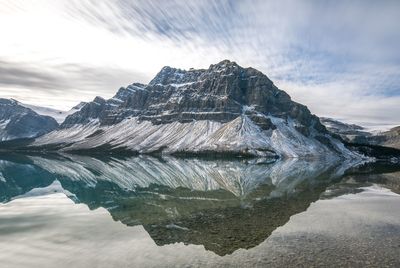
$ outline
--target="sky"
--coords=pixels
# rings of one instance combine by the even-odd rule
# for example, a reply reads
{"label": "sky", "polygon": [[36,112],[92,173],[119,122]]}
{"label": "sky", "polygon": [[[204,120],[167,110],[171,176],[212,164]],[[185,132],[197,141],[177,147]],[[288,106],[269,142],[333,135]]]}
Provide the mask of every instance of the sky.
{"label": "sky", "polygon": [[200,0],[194,1],[174,0],[0,0],[0,97],[13,98],[26,103],[67,110],[81,101],[91,101],[95,96],[112,97],[120,87],[136,82],[148,83],[164,65],[183,69],[196,68],[205,68],[224,59],[235,61],[243,67],[253,67],[263,72],[280,88],[290,94],[292,99],[308,106],[312,113],[374,128],[400,124],[400,1],[338,0],[333,1],[313,0],[279,0],[273,1],[259,0]]}

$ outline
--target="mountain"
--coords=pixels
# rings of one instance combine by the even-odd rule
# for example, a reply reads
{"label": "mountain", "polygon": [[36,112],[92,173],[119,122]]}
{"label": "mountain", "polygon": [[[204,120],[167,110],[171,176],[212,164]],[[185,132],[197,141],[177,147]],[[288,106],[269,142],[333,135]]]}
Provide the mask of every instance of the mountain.
{"label": "mountain", "polygon": [[364,127],[354,124],[348,124],[331,118],[321,117],[320,116],[320,120],[323,125],[331,132],[338,135],[343,139],[348,142],[361,143],[368,143],[368,137],[372,136],[373,134],[365,129]]}
{"label": "mountain", "polygon": [[321,117],[320,119],[321,123],[325,125],[328,130],[333,133],[338,135],[347,142],[362,144],[378,145],[382,146],[395,148],[400,149],[400,126],[391,129],[387,131],[379,132],[370,132],[366,129],[364,127],[353,124],[347,124],[331,118],[327,118]]}
{"label": "mountain", "polygon": [[312,114],[307,107],[291,100],[289,95],[276,87],[267,76],[253,68],[244,68],[231,61],[225,60],[206,69],[197,69],[183,70],[165,66],[148,85],[135,83],[119,89],[116,95],[108,100],[98,97],[86,104],[77,112],[68,116],[58,129],[38,139],[31,145],[38,148],[49,148],[67,151],[107,150],[127,150],[139,153],[195,154],[216,153],[281,157],[328,156],[354,156],[339,140],[334,138],[320,122],[318,117]]}
{"label": "mountain", "polygon": [[367,140],[372,144],[382,145],[385,146],[400,149],[400,126],[390,129],[390,130],[378,133],[372,136]]}
{"label": "mountain", "polygon": [[54,118],[59,124],[63,123],[66,117],[80,110],[86,103],[82,102],[77,105],[68,111],[63,111],[46,107],[37,106],[33,105],[25,104],[20,102],[16,102],[20,105],[30,109],[36,112],[37,114]]}
{"label": "mountain", "polygon": [[4,99],[0,99],[0,141],[6,141],[25,138],[34,138],[55,130],[58,127],[58,123],[52,117],[40,115],[31,109],[23,106],[18,102],[14,100]]}

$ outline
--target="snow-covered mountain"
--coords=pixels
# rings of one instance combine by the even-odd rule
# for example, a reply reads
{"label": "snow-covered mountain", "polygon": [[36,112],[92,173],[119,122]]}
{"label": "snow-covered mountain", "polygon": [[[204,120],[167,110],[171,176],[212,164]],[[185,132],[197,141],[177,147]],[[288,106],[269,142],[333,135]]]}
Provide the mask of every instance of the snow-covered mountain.
{"label": "snow-covered mountain", "polygon": [[6,141],[24,138],[34,138],[54,130],[58,127],[58,123],[52,117],[41,115],[37,113],[31,109],[26,107],[22,105],[18,102],[14,100],[6,99],[0,99],[0,141]]}
{"label": "snow-covered mountain", "polygon": [[22,103],[17,101],[18,104],[25,107],[30,109],[36,112],[37,114],[54,118],[59,124],[63,123],[66,117],[80,110],[86,103],[82,102],[75,106],[71,109],[68,111],[63,111],[51,108],[38,106]]}
{"label": "snow-covered mountain", "polygon": [[320,122],[318,117],[310,113],[307,107],[291,100],[290,96],[276,87],[268,77],[253,68],[242,68],[234,62],[226,60],[205,69],[186,71],[165,66],[148,85],[135,83],[119,90],[113,98],[106,100],[97,96],[93,101],[86,104],[78,111],[68,116],[62,124],[60,128],[36,140],[32,146],[43,148],[57,148],[65,151],[84,150],[129,150],[140,153],[160,152],[165,153],[192,153],[196,154],[212,152],[281,157],[326,156],[355,156],[352,152],[346,149],[341,142],[333,137]]}

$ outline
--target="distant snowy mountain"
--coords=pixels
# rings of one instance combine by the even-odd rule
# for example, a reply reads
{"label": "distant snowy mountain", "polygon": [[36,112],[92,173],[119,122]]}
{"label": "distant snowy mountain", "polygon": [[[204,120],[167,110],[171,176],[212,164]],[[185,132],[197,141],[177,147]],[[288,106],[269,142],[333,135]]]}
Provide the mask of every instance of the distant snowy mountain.
{"label": "distant snowy mountain", "polygon": [[58,123],[52,117],[40,115],[31,109],[21,105],[20,103],[14,100],[4,99],[0,99],[0,141],[6,141],[24,138],[34,138],[42,135],[56,129],[58,127]]}
{"label": "distant snowy mountain", "polygon": [[22,106],[23,106],[32,110],[36,112],[37,114],[51,117],[55,119],[59,124],[63,123],[66,117],[80,110],[86,103],[84,102],[79,103],[79,104],[68,111],[63,111],[46,107],[37,106],[33,105],[26,104],[19,102],[17,103]]}
{"label": "distant snowy mountain", "polygon": [[150,153],[154,152],[199,154],[212,152],[247,155],[285,157],[334,156],[355,156],[351,151],[347,150],[341,142],[333,137],[320,122],[318,117],[311,114],[307,107],[291,100],[289,95],[277,88],[267,76],[252,68],[242,68],[234,62],[226,60],[205,69],[186,71],[165,66],[148,85],[135,83],[125,88],[120,88],[116,95],[108,100],[98,97],[85,105],[77,112],[67,116],[60,128],[36,140],[33,145],[40,148],[56,148],[64,151],[89,150],[128,150],[140,153]]}
{"label": "distant snowy mountain", "polygon": [[400,127],[395,127],[389,130],[385,131],[378,132],[376,131],[372,132],[365,128],[364,127],[352,124],[347,124],[331,118],[327,118],[321,117],[320,119],[321,123],[325,125],[329,131],[340,136],[343,139],[348,142],[363,144],[367,144],[384,146],[389,147],[400,149]]}

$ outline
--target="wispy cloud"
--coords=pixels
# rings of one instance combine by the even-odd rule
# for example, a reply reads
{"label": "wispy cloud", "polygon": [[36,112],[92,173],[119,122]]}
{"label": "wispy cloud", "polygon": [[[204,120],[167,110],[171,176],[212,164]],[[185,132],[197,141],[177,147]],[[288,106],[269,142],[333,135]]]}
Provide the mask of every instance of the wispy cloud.
{"label": "wispy cloud", "polygon": [[[111,96],[118,87],[133,82],[148,82],[162,66],[169,65],[181,68],[202,68],[226,58],[232,59],[245,66],[252,66],[263,71],[279,86],[290,93],[294,99],[307,105],[315,114],[334,117],[357,123],[382,124],[400,124],[398,102],[400,94],[400,33],[397,28],[400,23],[400,3],[396,1],[289,1],[267,1],[263,0],[223,1],[204,0],[194,1],[173,0],[169,1],[143,0],[134,1],[122,0],[76,0],[64,1],[38,0],[34,2],[19,0],[0,0],[0,31],[2,38],[0,45],[0,96],[6,97],[17,96],[31,102],[64,107],[71,106],[82,98],[88,100],[96,95]],[[28,95],[33,91],[40,99]]]}

